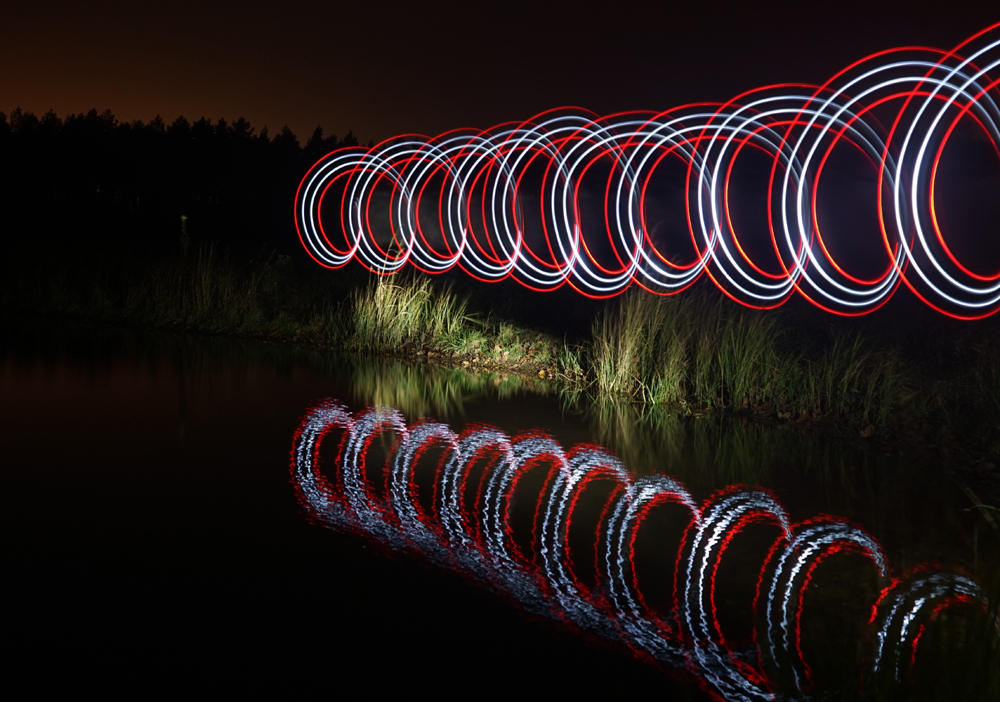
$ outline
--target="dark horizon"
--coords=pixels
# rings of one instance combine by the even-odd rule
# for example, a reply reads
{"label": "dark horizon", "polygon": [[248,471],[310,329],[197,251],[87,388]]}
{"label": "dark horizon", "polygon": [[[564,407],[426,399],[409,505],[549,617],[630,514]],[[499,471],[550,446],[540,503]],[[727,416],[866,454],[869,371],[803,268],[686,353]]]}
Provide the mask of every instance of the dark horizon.
{"label": "dark horizon", "polygon": [[306,133],[295,132],[287,124],[275,130],[266,125],[258,126],[240,114],[234,120],[224,116],[212,119],[204,115],[194,119],[182,114],[169,121],[159,113],[148,119],[121,119],[111,107],[102,110],[95,107],[77,112],[61,113],[54,110],[39,113],[17,106],[8,112],[0,109],[0,129],[8,129],[15,133],[27,125],[29,129],[45,123],[61,126],[68,122],[80,120],[98,120],[113,127],[148,128],[158,131],[189,130],[197,126],[219,129],[235,130],[248,136],[274,143],[277,139],[296,143],[300,149],[318,141],[343,143],[347,146],[366,145],[371,146],[375,143],[369,139],[362,142],[350,128],[343,134],[328,132],[321,124]]}
{"label": "dark horizon", "polygon": [[11,7],[0,12],[0,62],[3,78],[0,109],[8,114],[18,106],[37,115],[112,111],[122,122],[151,121],[157,114],[169,125],[181,114],[191,121],[244,118],[258,129],[277,135],[286,124],[303,142],[319,124],[327,134],[345,135],[351,129],[364,143],[411,132],[433,136],[455,128],[485,128],[561,106],[578,106],[603,114],[632,110],[663,110],[689,102],[724,101],[748,89],[778,82],[822,82],[839,69],[872,52],[909,44],[947,49],[1000,19],[1000,13],[970,2],[949,3],[945,13],[938,4],[850,3],[823,15],[786,2],[747,6],[730,3],[677,8],[643,1],[614,4],[538,5],[514,2],[469,6],[448,0],[416,6],[383,2],[341,6],[300,0],[280,14],[185,2],[163,7],[122,1],[89,8],[58,0],[43,7]]}

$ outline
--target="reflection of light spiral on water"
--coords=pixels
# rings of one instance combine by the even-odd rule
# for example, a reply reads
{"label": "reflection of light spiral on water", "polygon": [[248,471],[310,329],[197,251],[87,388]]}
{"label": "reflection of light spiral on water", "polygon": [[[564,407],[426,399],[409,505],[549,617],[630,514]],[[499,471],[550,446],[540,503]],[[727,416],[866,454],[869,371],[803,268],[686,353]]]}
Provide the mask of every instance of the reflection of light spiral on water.
{"label": "reflection of light spiral on water", "polygon": [[[640,655],[694,673],[711,693],[725,700],[775,700],[766,667],[789,671],[796,691],[808,691],[813,681],[801,647],[802,600],[816,568],[829,556],[846,549],[869,558],[884,589],[868,621],[876,643],[868,671],[877,676],[889,669],[896,680],[913,663],[923,629],[946,606],[961,602],[990,607],[981,586],[965,575],[920,569],[903,578],[892,579],[880,545],[861,529],[831,516],[791,525],[783,507],[767,492],[735,485],[718,492],[699,506],[681,483],[663,474],[633,479],[613,454],[598,446],[582,445],[566,451],[554,439],[537,432],[511,438],[495,428],[475,426],[458,435],[446,425],[427,421],[408,426],[397,409],[375,407],[353,415],[337,402],[327,401],[304,416],[293,441],[292,479],[307,514],[326,526],[354,531],[394,549],[419,552],[437,564],[462,572],[510,596],[527,609],[624,643]],[[754,602],[765,623],[755,633],[753,650],[737,649],[726,642],[716,611],[716,573],[732,538],[754,523],[772,524],[778,533],[761,569]],[[672,614],[663,618],[648,605],[635,566],[635,546],[640,527],[655,505],[673,504],[687,514],[688,524],[671,560],[675,563]],[[569,530],[583,490],[598,479],[614,485],[593,535],[593,562],[598,569],[596,587],[583,583],[569,555]],[[532,557],[515,544],[511,496],[526,472],[539,465],[548,466],[543,487],[535,499],[532,529],[538,552]],[[395,435],[385,467],[382,499],[367,478],[365,462],[371,443],[385,430]],[[415,482],[415,464],[432,447],[441,451],[434,474],[433,506],[430,512],[419,504]],[[334,430],[341,431],[335,478],[320,470],[320,448],[325,437]],[[475,488],[475,504],[471,509],[463,496],[470,485]],[[474,465],[486,466],[478,478],[471,478]]]}
{"label": "reflection of light spiral on water", "polygon": [[[299,185],[294,209],[300,241],[319,264],[336,269],[355,258],[376,273],[396,273],[409,263],[426,272],[438,273],[457,266],[483,282],[512,278],[534,290],[551,290],[566,283],[587,296],[609,298],[635,283],[655,293],[678,293],[706,273],[723,292],[743,304],[767,309],[781,304],[796,291],[819,307],[843,314],[863,314],[882,306],[902,282],[934,309],[963,318],[980,318],[1000,309],[1000,271],[976,271],[947,244],[934,194],[942,153],[960,121],[971,120],[1000,157],[1000,108],[995,100],[1000,53],[1000,24],[975,35],[950,52],[912,47],[879,53],[850,65],[821,86],[779,85],[751,91],[721,105],[696,104],[658,113],[630,113],[601,117],[578,109],[552,110],[528,120],[483,131],[453,131],[435,138],[402,135],[371,148],[338,149],[315,163]],[[820,229],[816,201],[821,177],[837,147],[861,153],[876,175],[877,221],[871,222],[871,237],[881,242],[882,260],[860,264],[837,254],[837,237]],[[733,165],[748,153],[762,153],[771,163],[767,194],[767,224],[757,232],[738,232],[730,206]],[[649,204],[666,200],[661,179],[671,163],[684,169],[683,204],[675,214],[687,224],[665,234],[649,218]],[[586,216],[588,184],[594,180],[603,213],[599,225]],[[746,244],[750,240],[765,242],[766,256]],[[859,272],[871,263],[882,273]]]}

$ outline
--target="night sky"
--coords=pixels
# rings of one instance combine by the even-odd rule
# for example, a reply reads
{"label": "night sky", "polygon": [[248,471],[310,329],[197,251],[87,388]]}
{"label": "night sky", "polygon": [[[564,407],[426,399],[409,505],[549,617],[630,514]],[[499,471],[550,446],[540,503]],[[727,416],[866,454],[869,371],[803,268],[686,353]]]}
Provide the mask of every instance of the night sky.
{"label": "night sky", "polygon": [[258,130],[266,125],[273,136],[286,123],[304,141],[318,124],[338,136],[350,129],[364,142],[404,133],[436,134],[459,126],[484,128],[562,105],[582,106],[602,114],[631,109],[661,110],[690,101],[723,101],[744,90],[772,82],[821,82],[844,65],[871,52],[904,44],[949,48],[1000,18],[1000,9],[990,3],[961,0],[933,3],[699,3],[684,7],[661,1],[611,0],[602,3],[456,2],[393,3],[368,0],[346,3],[293,0],[279,4],[217,3],[177,0],[169,3],[101,2],[6,3],[0,14],[0,112],[20,107],[40,115],[51,109],[60,114],[110,109],[121,121],[148,120],[159,114],[168,124],[181,114],[191,120],[246,117]]}

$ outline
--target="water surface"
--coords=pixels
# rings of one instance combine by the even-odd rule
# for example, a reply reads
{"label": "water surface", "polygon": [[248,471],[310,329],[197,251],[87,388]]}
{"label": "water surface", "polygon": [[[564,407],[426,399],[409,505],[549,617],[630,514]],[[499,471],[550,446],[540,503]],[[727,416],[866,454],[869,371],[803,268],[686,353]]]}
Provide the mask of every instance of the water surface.
{"label": "water surface", "polygon": [[[516,441],[541,437],[569,452],[584,445],[617,459],[631,482],[672,479],[705,514],[725,496],[756,490],[772,499],[799,534],[809,524],[842,523],[871,539],[884,560],[886,582],[859,547],[824,555],[801,593],[802,650],[794,653],[817,679],[812,694],[818,697],[857,697],[856,674],[871,660],[870,611],[895,577],[898,591],[924,576],[966,577],[988,596],[997,590],[998,536],[939,465],[775,427],[705,418],[604,413],[562,400],[547,386],[383,363],[350,362],[318,352],[212,338],[9,319],[0,370],[0,450],[3,460],[3,563],[15,588],[4,626],[19,640],[20,662],[43,684],[64,677],[111,686],[181,685],[206,676],[222,689],[266,685],[323,692],[357,679],[386,694],[410,694],[429,686],[441,697],[462,697],[480,686],[517,693],[608,695],[613,698],[655,692],[693,699],[724,694],[700,666],[656,656],[620,632],[614,594],[587,552],[588,544],[567,530],[575,571],[603,625],[577,622],[544,577],[533,600],[520,599],[485,571],[463,566],[446,538],[436,556],[411,536],[401,539],[359,526],[342,481],[344,432],[330,432],[321,473],[350,517],[344,523],[322,518],[303,496],[292,450],[310,413],[334,400],[347,416],[359,418],[373,405],[393,408],[407,432],[429,416],[464,437],[488,427]],[[660,633],[684,651],[712,649],[676,621],[676,563],[684,560],[683,518],[665,502],[650,511],[635,541],[636,558],[616,602],[643,595],[643,621],[666,622]],[[762,565],[782,526],[763,517],[741,527],[718,561],[714,624],[727,633],[727,661],[746,659],[762,626],[753,600]],[[988,638],[974,638],[979,606],[971,596],[927,620],[915,663],[902,674],[948,686],[985,684]],[[371,499],[381,516],[392,512],[385,461],[397,452],[402,434],[382,427],[364,453]],[[541,540],[530,537],[535,511],[517,506],[511,513],[528,573],[545,572]],[[552,494],[552,484],[527,476],[522,484],[537,504]],[[764,687],[789,695],[795,681],[757,661],[772,679]],[[600,542],[600,509],[581,506],[579,519]],[[431,486],[424,491],[426,526],[440,521]],[[441,448],[417,471],[432,478]],[[398,513],[386,522],[401,535]],[[492,470],[484,457],[480,479]]]}

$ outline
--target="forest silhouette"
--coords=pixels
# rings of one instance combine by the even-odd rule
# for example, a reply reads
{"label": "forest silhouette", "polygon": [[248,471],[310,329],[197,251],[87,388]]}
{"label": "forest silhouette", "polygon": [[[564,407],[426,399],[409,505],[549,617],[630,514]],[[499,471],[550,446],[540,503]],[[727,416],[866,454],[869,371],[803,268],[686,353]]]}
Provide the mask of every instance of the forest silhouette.
{"label": "forest silhouette", "polygon": [[149,121],[120,122],[110,110],[71,114],[63,119],[50,110],[41,117],[17,107],[11,114],[0,113],[0,216],[9,242],[33,247],[53,243],[65,247],[103,248],[124,246],[147,248],[178,242],[184,220],[184,233],[193,240],[209,240],[237,248],[265,246],[283,253],[298,247],[290,208],[299,179],[316,159],[335,148],[359,145],[352,132],[339,140],[336,135],[326,136],[318,126],[303,147],[287,125],[272,137],[266,127],[258,131],[245,119],[211,121],[203,117],[192,123],[182,115],[168,125],[158,116]]}

